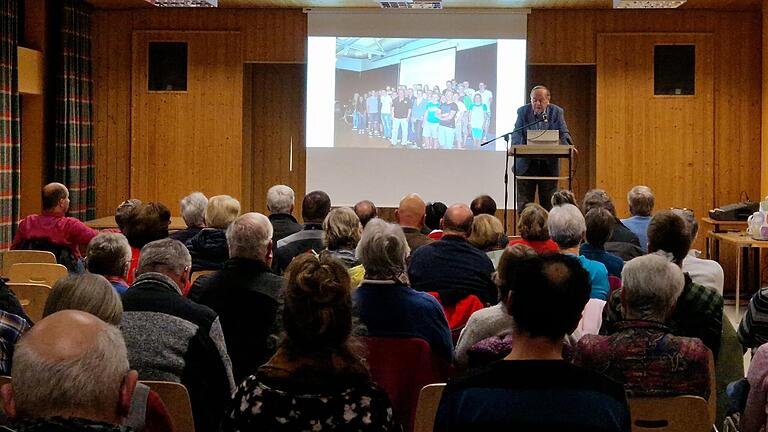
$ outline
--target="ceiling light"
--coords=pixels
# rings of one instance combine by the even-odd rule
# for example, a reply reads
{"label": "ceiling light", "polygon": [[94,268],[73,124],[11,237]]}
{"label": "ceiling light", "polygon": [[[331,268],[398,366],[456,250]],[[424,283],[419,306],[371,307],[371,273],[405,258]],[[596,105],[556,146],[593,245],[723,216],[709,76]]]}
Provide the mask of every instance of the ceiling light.
{"label": "ceiling light", "polygon": [[613,0],[613,8],[638,9],[666,9],[677,8],[686,2],[686,0]]}
{"label": "ceiling light", "polygon": [[218,0],[149,0],[153,5],[160,7],[218,7]]}

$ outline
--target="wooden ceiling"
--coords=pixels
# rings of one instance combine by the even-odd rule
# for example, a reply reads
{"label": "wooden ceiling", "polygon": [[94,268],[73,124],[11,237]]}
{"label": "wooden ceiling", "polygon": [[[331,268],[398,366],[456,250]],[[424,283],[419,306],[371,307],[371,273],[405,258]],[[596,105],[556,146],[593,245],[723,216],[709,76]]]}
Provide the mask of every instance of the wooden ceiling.
{"label": "wooden ceiling", "polygon": [[[612,0],[443,0],[444,7],[449,8],[520,8],[543,9],[612,9]],[[219,0],[219,8],[254,8],[273,7],[288,8],[319,7],[378,7],[378,0]],[[689,0],[681,8],[688,9],[750,10],[761,10],[762,0]],[[113,9],[127,9],[141,7],[153,7],[145,0],[86,0],[96,8]]]}

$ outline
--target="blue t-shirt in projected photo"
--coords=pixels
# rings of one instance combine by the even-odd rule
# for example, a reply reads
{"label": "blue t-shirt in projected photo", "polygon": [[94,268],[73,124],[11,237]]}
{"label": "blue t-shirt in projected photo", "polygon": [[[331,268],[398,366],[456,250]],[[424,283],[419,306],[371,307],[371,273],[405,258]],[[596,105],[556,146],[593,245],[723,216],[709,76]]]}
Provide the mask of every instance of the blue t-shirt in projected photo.
{"label": "blue t-shirt in projected photo", "polygon": [[438,103],[434,103],[430,102],[427,106],[427,121],[430,123],[438,123],[441,121],[440,120],[437,116],[437,114],[440,110],[440,104]]}

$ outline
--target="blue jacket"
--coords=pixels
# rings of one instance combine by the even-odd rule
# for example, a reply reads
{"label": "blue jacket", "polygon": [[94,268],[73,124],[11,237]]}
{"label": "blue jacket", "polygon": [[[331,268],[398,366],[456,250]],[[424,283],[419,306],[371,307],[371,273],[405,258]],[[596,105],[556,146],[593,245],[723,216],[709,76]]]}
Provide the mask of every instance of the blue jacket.
{"label": "blue jacket", "polygon": [[[559,160],[554,158],[550,159],[532,159],[521,157],[517,157],[513,168],[515,175],[559,176]],[[531,130],[560,130],[561,144],[570,144],[572,143],[568,128],[565,121],[564,114],[564,110],[560,107],[550,103],[546,109],[548,119],[547,123],[540,123],[529,128]],[[515,125],[515,129],[522,127],[523,125],[531,123],[539,119],[536,115],[535,117],[531,103],[520,107],[517,111],[517,119]],[[527,129],[512,133],[511,144],[527,144]],[[544,161],[546,168],[541,172],[530,172],[526,173],[532,160],[540,160]]]}

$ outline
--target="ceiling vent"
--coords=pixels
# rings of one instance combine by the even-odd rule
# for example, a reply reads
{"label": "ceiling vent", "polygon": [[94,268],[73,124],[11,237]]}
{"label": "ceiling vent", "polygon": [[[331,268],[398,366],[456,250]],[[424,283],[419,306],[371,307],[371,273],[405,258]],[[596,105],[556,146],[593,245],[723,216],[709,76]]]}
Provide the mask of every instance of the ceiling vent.
{"label": "ceiling vent", "polygon": [[442,1],[426,0],[414,0],[412,1],[379,1],[381,8],[386,9],[442,9]]}
{"label": "ceiling vent", "polygon": [[186,8],[193,7],[218,7],[218,0],[149,0],[152,4],[158,7],[182,7]]}
{"label": "ceiling vent", "polygon": [[613,7],[619,9],[619,8],[626,9],[670,9],[679,7],[687,1],[685,0],[613,0]]}

